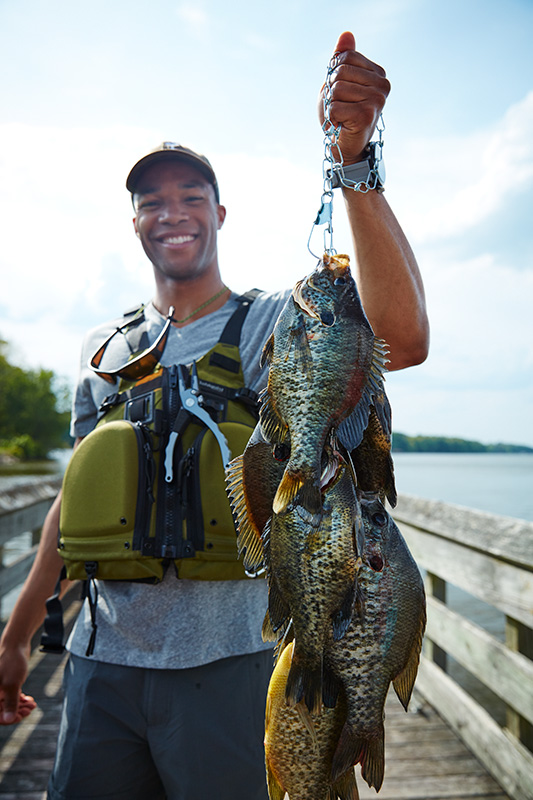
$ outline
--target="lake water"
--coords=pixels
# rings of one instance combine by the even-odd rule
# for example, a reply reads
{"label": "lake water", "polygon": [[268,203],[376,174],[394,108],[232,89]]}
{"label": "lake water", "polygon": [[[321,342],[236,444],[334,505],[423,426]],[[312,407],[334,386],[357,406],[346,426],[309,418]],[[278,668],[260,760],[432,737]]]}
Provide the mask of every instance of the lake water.
{"label": "lake water", "polygon": [[501,515],[533,521],[533,454],[500,454],[494,453],[464,454],[442,453],[394,453],[394,460],[397,489],[401,492],[429,499],[439,500]]}

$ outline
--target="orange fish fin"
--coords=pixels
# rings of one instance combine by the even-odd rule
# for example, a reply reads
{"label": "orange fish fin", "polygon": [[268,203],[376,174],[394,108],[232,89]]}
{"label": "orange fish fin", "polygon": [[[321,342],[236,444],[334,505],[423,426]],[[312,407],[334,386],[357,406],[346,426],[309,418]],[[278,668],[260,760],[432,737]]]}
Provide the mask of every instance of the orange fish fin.
{"label": "orange fish fin", "polygon": [[273,503],[273,509],[274,513],[280,514],[284,512],[291,503],[296,503],[302,507],[313,516],[319,514],[322,510],[322,497],[319,484],[306,479],[299,473],[293,473],[288,470],[286,470],[278,487]]}
{"label": "orange fish fin", "polygon": [[341,733],[332,764],[332,780],[335,782],[357,763],[361,763],[362,776],[370,787],[374,786],[378,792],[382,785],[384,774],[384,731],[383,722],[379,725],[377,734],[371,737],[364,735],[355,734],[350,724],[346,722]]}
{"label": "orange fish fin", "polygon": [[246,497],[243,476],[243,454],[233,459],[226,468],[226,486],[237,530],[237,547],[240,556],[244,554],[243,561],[244,568],[251,573],[259,572],[264,566],[263,546],[261,533],[254,524],[250,515]]}
{"label": "orange fish fin", "polygon": [[423,637],[426,623],[426,615],[425,610],[423,607],[420,619],[420,626],[406,665],[393,681],[393,686],[397,696],[406,711],[407,711],[413,688],[417,676]]}
{"label": "orange fish fin", "polygon": [[282,444],[287,439],[288,433],[288,428],[276,409],[274,401],[267,387],[259,395],[260,404],[259,417],[262,436],[269,442]]}
{"label": "orange fish fin", "polygon": [[284,800],[285,796],[285,790],[279,782],[269,764],[268,759],[266,759],[266,775],[268,792],[270,800]]}
{"label": "orange fish fin", "polygon": [[353,768],[351,768],[342,776],[337,780],[329,791],[331,792],[331,800],[337,800],[338,797],[341,800],[359,800],[359,795],[355,775]]}
{"label": "orange fish fin", "polygon": [[274,336],[272,333],[264,345],[260,358],[260,366],[264,367],[266,363],[270,364],[273,358],[274,346]]}

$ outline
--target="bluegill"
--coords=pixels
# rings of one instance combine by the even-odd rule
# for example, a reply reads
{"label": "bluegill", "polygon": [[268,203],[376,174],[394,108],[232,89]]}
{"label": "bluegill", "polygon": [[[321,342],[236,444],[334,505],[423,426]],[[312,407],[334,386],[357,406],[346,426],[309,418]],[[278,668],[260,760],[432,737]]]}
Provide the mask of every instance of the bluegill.
{"label": "bluegill", "polygon": [[383,390],[382,376],[385,368],[386,344],[375,337],[361,304],[356,285],[350,271],[348,255],[334,256],[326,253],[317,267],[307,278],[297,283],[278,319],[273,332],[264,348],[261,364],[269,363],[268,385],[261,398],[260,421],[264,435],[268,441],[282,443],[289,437],[291,444],[290,458],[274,499],[273,512],[281,514],[295,501],[313,514],[321,511],[320,475],[322,451],[332,429],[336,430],[340,443],[350,451],[359,445],[368,422],[369,409],[373,396]]}
{"label": "bluegill", "polygon": [[[391,453],[391,413],[388,399],[384,392],[375,396],[370,407],[368,425],[364,432],[362,440],[356,449],[351,452],[351,457],[357,477],[357,484],[360,492],[377,494],[383,503],[387,500],[394,509],[397,501],[393,461]],[[384,426],[383,420],[387,421]]]}
{"label": "bluegill", "polygon": [[424,587],[419,571],[399,530],[379,500],[374,498],[360,501],[365,531],[365,551],[357,579],[365,605],[354,615],[343,639],[335,642],[332,636],[325,655],[325,662],[338,678],[346,693],[348,707],[347,718],[333,759],[332,779],[344,774],[350,765],[361,763],[362,777],[379,791],[384,776],[384,704],[391,681],[403,707],[407,709],[417,672],[426,619]]}
{"label": "bluegill", "polygon": [[265,721],[265,759],[270,800],[283,800],[287,791],[290,800],[356,800],[359,798],[353,767],[333,783],[330,776],[333,755],[346,718],[346,701],[344,697],[340,697],[334,709],[324,709],[320,715],[311,715],[303,703],[291,708],[285,702],[286,681],[291,667],[294,643],[292,641],[283,651],[271,677],[267,698]]}
{"label": "bluegill", "polygon": [[296,643],[286,689],[287,700],[291,706],[304,699],[310,711],[319,711],[326,689],[323,662],[324,649],[330,635],[336,640],[343,636],[350,621],[354,603],[359,551],[362,547],[362,522],[351,469],[337,452],[328,448],[325,466],[321,474],[323,497],[323,511],[318,521],[301,506],[294,504],[283,514],[273,515],[263,534],[264,556],[269,587],[268,611],[263,628],[264,639],[271,639],[284,634],[291,619]]}
{"label": "bluegill", "polygon": [[288,443],[272,444],[264,440],[259,424],[254,431],[243,453],[232,460],[226,468],[226,485],[237,529],[237,545],[239,553],[242,557],[245,570],[250,574],[256,574],[262,571],[264,566],[264,559],[262,535],[266,524],[272,515],[272,503],[285,469],[290,450]]}

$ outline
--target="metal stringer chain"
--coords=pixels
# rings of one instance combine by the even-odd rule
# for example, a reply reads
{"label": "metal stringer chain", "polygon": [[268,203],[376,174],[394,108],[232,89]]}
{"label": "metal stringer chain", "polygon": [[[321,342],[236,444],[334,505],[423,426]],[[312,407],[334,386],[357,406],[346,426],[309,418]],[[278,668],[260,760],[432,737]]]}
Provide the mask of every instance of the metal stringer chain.
{"label": "metal stringer chain", "polygon": [[[311,250],[310,243],[315,227],[325,225],[323,236],[324,245],[323,252],[330,254],[336,254],[333,244],[333,177],[336,176],[340,185],[358,192],[366,193],[376,188],[379,179],[378,166],[382,158],[384,124],[383,117],[381,113],[376,128],[379,139],[369,144],[374,157],[374,167],[364,181],[352,181],[344,175],[344,161],[339,140],[342,125],[335,126],[331,120],[330,114],[332,99],[332,76],[339,64],[339,54],[335,53],[329,61],[323,93],[323,105],[324,121],[322,125],[324,136],[324,156],[322,169],[323,175],[323,190],[321,198],[321,204],[311,230],[308,241],[308,249],[311,254],[318,258]],[[335,147],[337,158],[332,154]]]}

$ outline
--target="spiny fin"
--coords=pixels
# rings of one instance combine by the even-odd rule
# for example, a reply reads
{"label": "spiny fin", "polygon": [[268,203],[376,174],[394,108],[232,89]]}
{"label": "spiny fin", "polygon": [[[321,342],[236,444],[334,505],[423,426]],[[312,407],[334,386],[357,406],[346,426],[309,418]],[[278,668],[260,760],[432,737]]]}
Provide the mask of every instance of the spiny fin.
{"label": "spiny fin", "polygon": [[237,547],[240,556],[244,553],[243,562],[245,570],[252,573],[261,570],[264,564],[263,547],[261,533],[252,522],[250,516],[244,488],[243,473],[243,455],[239,455],[230,462],[226,469],[226,480],[227,490],[237,530]]}
{"label": "spiny fin", "polygon": [[319,484],[306,479],[299,473],[291,473],[287,468],[279,485],[273,503],[273,512],[279,514],[285,512],[289,505],[296,502],[303,507],[312,515],[320,514],[322,510],[322,498]]}
{"label": "spiny fin", "polygon": [[354,733],[349,723],[345,722],[333,759],[332,768],[332,779],[334,783],[357,763],[361,763],[361,775],[370,787],[374,786],[377,792],[381,789],[384,775],[384,730],[382,722],[379,726],[378,734],[371,737]]}
{"label": "spiny fin", "polygon": [[267,363],[270,364],[272,360],[274,351],[274,334],[272,333],[266,342],[263,348],[260,358],[260,367],[263,368]]}
{"label": "spiny fin", "polygon": [[286,684],[285,697],[288,705],[292,707],[302,700],[304,700],[307,707],[311,713],[320,713],[321,709],[322,695],[322,661],[315,668],[311,668],[305,664],[301,664],[295,651]]}
{"label": "spiny fin", "polygon": [[277,638],[276,633],[273,629],[268,610],[267,610],[263,621],[261,635],[262,633],[262,639],[264,642],[271,641],[276,641]]}
{"label": "spiny fin", "polygon": [[426,613],[424,607],[421,614],[419,631],[413,645],[406,665],[393,681],[393,686],[397,696],[406,711],[407,711],[413,688],[417,676],[423,637],[426,623]]}
{"label": "spiny fin", "polygon": [[332,800],[337,800],[337,796],[341,800],[359,800],[359,795],[354,771],[351,767],[348,771],[335,782],[332,788]]}
{"label": "spiny fin", "polygon": [[260,393],[259,398],[260,403],[259,416],[261,432],[263,436],[268,442],[281,444],[287,439],[289,430],[286,424],[281,417],[276,409],[274,401],[267,387]]}
{"label": "spiny fin", "polygon": [[350,583],[349,587],[348,587],[341,605],[332,620],[333,639],[337,641],[343,638],[349,626],[353,614],[355,597],[355,583]]}

